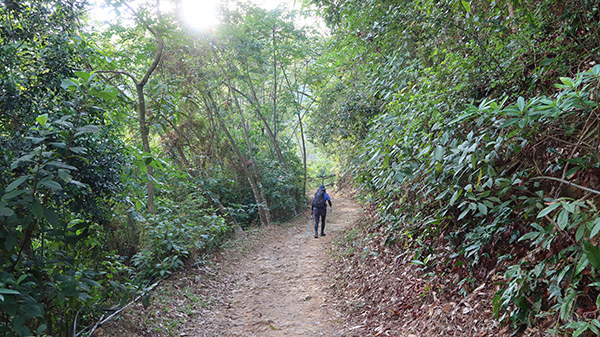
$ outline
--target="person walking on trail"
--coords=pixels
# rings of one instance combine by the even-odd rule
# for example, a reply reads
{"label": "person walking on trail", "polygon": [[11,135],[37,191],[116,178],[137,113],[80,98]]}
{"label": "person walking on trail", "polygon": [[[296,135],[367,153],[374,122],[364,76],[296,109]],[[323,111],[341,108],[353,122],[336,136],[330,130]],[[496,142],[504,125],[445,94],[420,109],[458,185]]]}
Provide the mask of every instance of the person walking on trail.
{"label": "person walking on trail", "polygon": [[313,199],[312,205],[312,209],[315,219],[315,234],[314,238],[318,238],[318,231],[319,219],[321,219],[321,236],[325,236],[325,225],[326,221],[325,219],[327,211],[327,201],[330,208],[332,207],[331,198],[327,193],[324,185],[320,185]]}

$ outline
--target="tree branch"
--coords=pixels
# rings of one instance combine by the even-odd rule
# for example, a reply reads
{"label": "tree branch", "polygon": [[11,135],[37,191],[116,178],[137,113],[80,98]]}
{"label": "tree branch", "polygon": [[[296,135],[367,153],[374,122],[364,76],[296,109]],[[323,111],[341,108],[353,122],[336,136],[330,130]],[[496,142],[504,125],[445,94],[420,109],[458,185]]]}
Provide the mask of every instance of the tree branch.
{"label": "tree branch", "polygon": [[600,195],[600,191],[595,190],[567,181],[563,179],[553,177],[545,176],[539,176],[541,177],[536,177],[532,178],[532,180],[536,180],[543,179],[551,180],[563,183],[589,192]]}

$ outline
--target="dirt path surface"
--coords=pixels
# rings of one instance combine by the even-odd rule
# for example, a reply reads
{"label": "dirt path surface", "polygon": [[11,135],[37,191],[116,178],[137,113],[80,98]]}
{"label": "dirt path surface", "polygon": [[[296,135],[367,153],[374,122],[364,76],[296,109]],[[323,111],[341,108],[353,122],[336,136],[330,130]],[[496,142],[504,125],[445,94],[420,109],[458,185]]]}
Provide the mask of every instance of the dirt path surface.
{"label": "dirt path surface", "polygon": [[[329,289],[334,281],[325,271],[332,262],[329,251],[335,238],[362,215],[359,206],[351,199],[329,192],[333,203],[333,216],[327,215],[326,236],[315,239],[313,223],[307,239],[308,211],[287,223],[259,229],[246,233],[231,244],[209,262],[178,273],[161,283],[152,293],[152,305],[146,308],[138,301],[122,313],[119,319],[99,329],[93,336],[141,337],[190,336],[197,337],[264,336],[343,336],[348,332],[341,324],[340,314],[332,307]],[[329,220],[331,216],[331,229],[329,233]]]}
{"label": "dirt path surface", "polygon": [[228,265],[224,270],[231,275],[233,283],[230,304],[226,313],[232,322],[224,336],[341,336],[343,332],[339,322],[339,315],[328,305],[327,288],[333,283],[325,273],[326,263],[332,263],[328,251],[331,247],[332,241],[342,229],[354,222],[360,215],[358,206],[351,200],[331,193],[334,205],[331,220],[331,234],[329,230],[329,218],[327,221],[326,236],[315,239],[313,224],[307,236],[308,221],[306,216],[300,216],[287,225],[264,234],[264,245],[257,250]]}

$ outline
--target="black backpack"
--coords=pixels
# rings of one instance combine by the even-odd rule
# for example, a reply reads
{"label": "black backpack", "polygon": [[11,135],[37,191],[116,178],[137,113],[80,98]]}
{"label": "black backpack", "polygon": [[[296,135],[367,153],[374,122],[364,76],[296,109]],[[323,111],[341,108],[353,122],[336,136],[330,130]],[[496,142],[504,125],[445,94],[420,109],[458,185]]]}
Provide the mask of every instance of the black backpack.
{"label": "black backpack", "polygon": [[325,192],[324,190],[318,190],[315,194],[312,205],[314,209],[315,208],[324,208],[326,207]]}

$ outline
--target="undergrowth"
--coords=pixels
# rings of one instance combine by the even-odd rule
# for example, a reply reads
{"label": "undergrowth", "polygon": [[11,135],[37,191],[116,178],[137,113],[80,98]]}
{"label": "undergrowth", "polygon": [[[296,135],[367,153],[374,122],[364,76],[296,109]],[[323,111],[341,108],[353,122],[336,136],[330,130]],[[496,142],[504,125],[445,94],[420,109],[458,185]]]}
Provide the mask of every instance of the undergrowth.
{"label": "undergrowth", "polygon": [[510,105],[508,100],[484,100],[476,105],[468,105],[464,110],[444,113],[431,108],[426,116],[421,111],[426,108],[418,97],[400,94],[388,110],[375,121],[362,158],[362,166],[356,171],[363,191],[370,193],[372,202],[378,204],[379,224],[387,245],[408,248],[412,252],[404,257],[430,271],[441,265],[450,270],[462,270],[461,293],[466,296],[479,282],[504,269],[497,283],[499,287],[493,302],[493,314],[500,321],[517,327],[551,322],[551,331],[578,336],[588,330],[598,335],[600,326],[597,316],[600,299],[600,251],[597,247],[600,222],[597,211],[600,173],[598,151],[600,140],[600,119],[597,93],[600,81],[600,65],[573,78],[561,78],[557,95],[527,99],[520,97]]}

